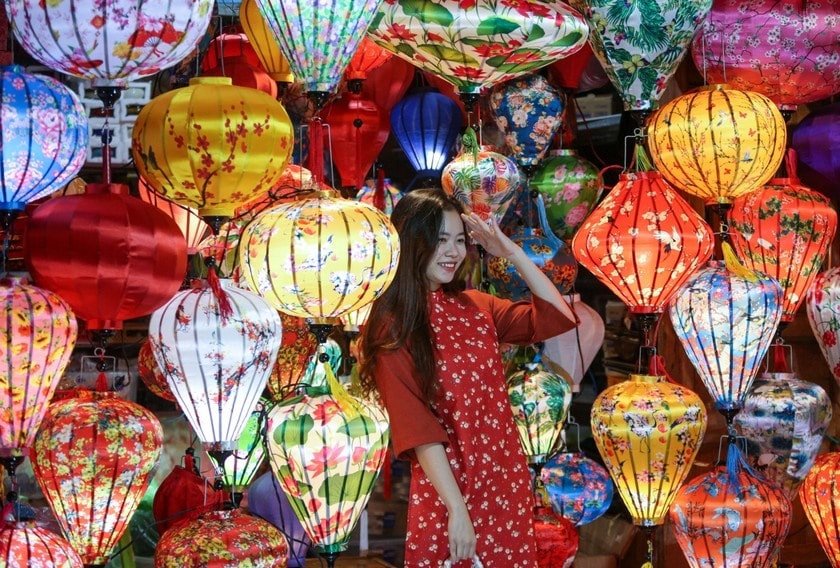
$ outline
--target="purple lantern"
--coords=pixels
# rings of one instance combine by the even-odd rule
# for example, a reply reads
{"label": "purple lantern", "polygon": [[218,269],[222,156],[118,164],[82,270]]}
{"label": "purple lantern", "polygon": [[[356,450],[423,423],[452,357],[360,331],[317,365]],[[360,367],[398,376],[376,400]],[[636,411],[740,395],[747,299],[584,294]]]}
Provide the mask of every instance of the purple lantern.
{"label": "purple lantern", "polygon": [[840,154],[832,150],[840,144],[840,102],[816,109],[803,118],[793,131],[791,146],[798,154],[799,167],[798,172],[801,179],[806,185],[830,197],[840,197]]}
{"label": "purple lantern", "polygon": [[256,479],[250,486],[248,490],[248,508],[249,512],[266,520],[278,528],[287,538],[290,548],[288,563],[289,568],[303,567],[311,542],[301,523],[295,514],[285,494],[280,487],[273,473],[267,472]]}

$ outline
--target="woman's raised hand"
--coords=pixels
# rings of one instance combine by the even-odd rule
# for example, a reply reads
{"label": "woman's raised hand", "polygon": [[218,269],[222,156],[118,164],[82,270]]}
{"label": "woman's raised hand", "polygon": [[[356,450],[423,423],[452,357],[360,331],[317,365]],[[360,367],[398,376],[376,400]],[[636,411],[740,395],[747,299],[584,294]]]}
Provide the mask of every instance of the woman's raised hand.
{"label": "woman's raised hand", "polygon": [[498,226],[493,217],[491,215],[486,222],[474,213],[460,215],[463,221],[470,238],[477,244],[481,246],[490,254],[494,256],[507,258],[514,254],[519,248]]}

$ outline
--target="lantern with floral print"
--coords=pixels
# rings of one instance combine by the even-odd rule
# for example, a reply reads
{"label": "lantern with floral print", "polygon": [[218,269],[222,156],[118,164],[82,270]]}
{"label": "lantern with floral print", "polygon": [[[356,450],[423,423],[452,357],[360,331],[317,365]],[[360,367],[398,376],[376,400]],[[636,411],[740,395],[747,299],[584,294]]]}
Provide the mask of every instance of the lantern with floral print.
{"label": "lantern with floral print", "polygon": [[239,20],[245,34],[248,38],[258,57],[262,67],[276,83],[289,84],[295,80],[289,64],[282,52],[269,27],[259,10],[256,0],[241,0],[239,11]]}
{"label": "lantern with floral print", "polygon": [[782,320],[785,324],[791,322],[825,259],[837,228],[837,215],[828,198],[800,184],[795,173],[795,152],[788,164],[789,178],[774,178],[767,185],[734,200],[728,216],[732,244],[747,267],[776,278],[782,287],[784,294]]}
{"label": "lantern with floral print", "polygon": [[381,192],[384,203],[384,208],[380,208],[386,215],[390,216],[395,206],[403,196],[404,192],[397,187],[388,179],[383,177],[382,181],[377,177],[376,181],[369,179],[366,180],[364,185],[358,192],[354,198],[358,201],[363,202],[373,206],[379,208],[376,203],[380,191],[379,186],[382,185]]}
{"label": "lantern with floral print", "polygon": [[155,206],[174,220],[183,234],[187,244],[187,253],[190,255],[198,253],[198,244],[212,232],[210,226],[201,219],[196,209],[178,204],[153,191],[141,176],[138,180],[137,188],[140,199]]}
{"label": "lantern with floral print", "polygon": [[335,318],[362,307],[376,298],[392,281],[399,256],[399,242],[396,230],[384,213],[366,204],[335,197],[329,192],[322,192],[317,196],[278,205],[263,212],[246,227],[243,237],[244,246],[240,261],[245,280],[277,309],[298,317]]}
{"label": "lantern with floral print", "polygon": [[722,243],[726,262],[711,261],[684,284],[674,297],[669,308],[670,319],[685,351],[709,392],[717,409],[724,415],[731,427],[733,417],[742,407],[760,365],[776,332],[782,311],[782,289],[775,279],[747,269],[740,263],[727,243]]}
{"label": "lantern with floral print", "polygon": [[817,457],[811,470],[806,476],[799,492],[800,498],[809,522],[815,533],[833,568],[840,568],[840,517],[836,514],[840,507],[840,452],[831,452]]}
{"label": "lantern with floral print", "polygon": [[259,517],[248,514],[241,509],[207,511],[196,518],[177,525],[164,533],[155,549],[155,566],[159,568],[200,568],[210,566],[217,568],[237,568],[247,566],[255,568],[286,567],[289,553],[289,546],[283,534],[269,522]]}
{"label": "lantern with floral print", "polygon": [[687,482],[680,490],[674,501],[670,514],[677,540],[691,568],[741,566],[768,568],[773,565],[779,549],[787,536],[791,522],[792,508],[790,500],[780,488],[772,486],[755,474],[744,459],[742,454],[731,438],[726,463]]}
{"label": "lantern with floral print", "polygon": [[330,568],[339,554],[347,548],[350,536],[366,505],[378,474],[388,454],[389,430],[387,417],[383,409],[368,401],[352,397],[337,380],[327,363],[327,385],[323,388],[309,388],[301,395],[278,402],[269,413],[267,443],[269,460],[274,473],[318,553],[326,556]]}
{"label": "lantern with floral print", "polygon": [[50,406],[35,440],[32,463],[35,476],[63,532],[86,565],[104,565],[125,531],[131,518],[147,489],[162,450],[163,430],[156,417],[148,410],[132,402],[119,398],[115,394],[90,391],[77,391],[74,396],[53,402]]}
{"label": "lantern with floral print", "polygon": [[34,521],[6,523],[0,530],[0,562],[5,566],[12,567],[43,568],[83,568],[83,562],[79,554],[74,551],[69,542],[47,529],[37,526]]}
{"label": "lantern with floral print", "polygon": [[150,392],[166,400],[173,402],[178,402],[172,393],[165,376],[161,371],[155,358],[152,349],[150,341],[146,340],[141,347],[137,359],[138,374],[141,379]]}
{"label": "lantern with floral print", "polygon": [[[745,399],[743,409],[733,418],[736,428],[747,440],[746,453],[749,461],[758,474],[769,482],[781,488],[790,499],[794,499],[800,485],[812,466],[822,443],[832,417],[831,402],[827,393],[819,385],[797,378],[794,373],[777,372],[764,374],[754,382]],[[774,345],[773,349],[779,349],[782,345]]]}
{"label": "lantern with floral print", "polygon": [[822,353],[835,380],[840,386],[840,343],[837,338],[840,333],[840,267],[835,267],[818,274],[807,293],[806,312],[812,330]]}
{"label": "lantern with floral print", "polygon": [[76,320],[70,308],[59,296],[30,284],[23,278],[2,278],[0,282],[0,295],[4,316],[0,325],[0,358],[4,363],[0,372],[0,393],[3,403],[0,407],[0,462],[10,475],[14,475],[15,468],[29,452],[50,400],[70,359],[76,342],[77,330]]}
{"label": "lantern with floral print", "polygon": [[541,470],[540,474],[550,505],[555,512],[572,522],[576,527],[589,523],[604,515],[611,505],[614,493],[614,487],[607,470],[596,462],[579,452],[575,453],[564,452],[552,456]]}
{"label": "lantern with floral print", "polygon": [[229,301],[232,314],[223,318],[216,294],[209,288],[197,287],[179,292],[165,305],[152,314],[149,325],[149,339],[156,359],[179,405],[207,451],[222,462],[227,453],[237,449],[240,436],[265,387],[281,341],[282,327],[276,311],[257,295],[233,286],[231,280],[223,279],[221,283]]}
{"label": "lantern with floral print", "polygon": [[562,125],[562,117],[566,105],[565,94],[559,91],[549,84],[545,78],[538,74],[530,74],[505,82],[493,88],[489,96],[490,105],[496,124],[503,133],[510,155],[529,178],[541,162],[554,136]]}
{"label": "lantern with floral print", "polygon": [[318,342],[314,334],[310,332],[306,319],[279,312],[283,328],[283,335],[276,362],[272,370],[267,386],[273,400],[281,400],[293,390],[299,386],[302,381],[310,361],[316,353],[318,346]]}
{"label": "lantern with floral print", "polygon": [[736,198],[758,188],[774,176],[784,157],[786,138],[785,121],[774,103],[759,93],[734,90],[721,85],[715,85],[672,99],[651,116],[648,123],[648,142],[654,163],[665,179],[679,189],[702,198],[710,205],[727,204]]}
{"label": "lantern with floral print", "polygon": [[706,411],[699,396],[685,387],[667,381],[665,376],[645,375],[631,375],[629,380],[607,388],[596,398],[590,413],[594,440],[621,497],[632,517],[634,524],[649,528],[663,523],[669,507],[692,465],[706,429],[707,421]]}
{"label": "lantern with floral print", "polygon": [[255,89],[233,86],[229,77],[199,77],[191,79],[188,87],[171,90],[152,99],[138,114],[132,134],[132,154],[139,173],[155,191],[183,205],[196,208],[202,217],[231,217],[236,208],[273,187],[280,178],[290,157],[293,145],[292,123],[283,106],[269,95]]}

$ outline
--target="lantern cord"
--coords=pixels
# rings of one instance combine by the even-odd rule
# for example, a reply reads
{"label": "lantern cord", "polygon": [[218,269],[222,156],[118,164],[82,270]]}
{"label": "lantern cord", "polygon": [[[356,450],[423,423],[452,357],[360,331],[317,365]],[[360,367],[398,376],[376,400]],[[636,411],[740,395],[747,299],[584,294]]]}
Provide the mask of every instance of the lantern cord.
{"label": "lantern cord", "polygon": [[463,151],[472,155],[475,165],[478,161],[479,145],[475,131],[472,126],[468,126],[462,137],[462,141]]}
{"label": "lantern cord", "polygon": [[646,551],[646,560],[641,568],[653,568],[654,548],[654,535],[655,527],[649,526],[644,527],[646,535],[647,550]]}
{"label": "lantern cord", "polygon": [[208,269],[207,276],[207,282],[212,292],[218,303],[219,313],[223,323],[227,322],[228,318],[232,316],[233,310],[228,296],[222,286],[215,267],[215,259],[211,256],[205,259],[205,263]]}
{"label": "lantern cord", "polygon": [[[384,168],[378,167],[376,174],[376,184],[374,196],[374,206],[381,211],[385,212],[385,175]],[[362,137],[358,136],[356,140],[360,141]]]}

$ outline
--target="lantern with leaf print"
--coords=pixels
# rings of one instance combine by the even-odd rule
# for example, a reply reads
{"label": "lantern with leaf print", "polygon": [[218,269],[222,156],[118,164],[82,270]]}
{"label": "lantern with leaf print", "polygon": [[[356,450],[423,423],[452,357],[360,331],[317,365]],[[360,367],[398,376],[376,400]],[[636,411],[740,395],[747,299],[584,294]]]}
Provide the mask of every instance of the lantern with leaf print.
{"label": "lantern with leaf print", "polygon": [[7,567],[47,568],[82,568],[84,562],[67,541],[48,529],[40,527],[33,521],[6,523],[0,530],[0,560]]}
{"label": "lantern with leaf print", "polygon": [[838,338],[840,334],[840,267],[834,267],[817,275],[807,293],[806,312],[812,330],[822,353],[835,380],[840,384],[840,342]]}
{"label": "lantern with leaf print", "polygon": [[840,517],[836,514],[840,507],[840,452],[832,452],[818,456],[811,470],[806,476],[800,490],[800,496],[808,521],[816,534],[822,547],[834,568],[840,567]]}

